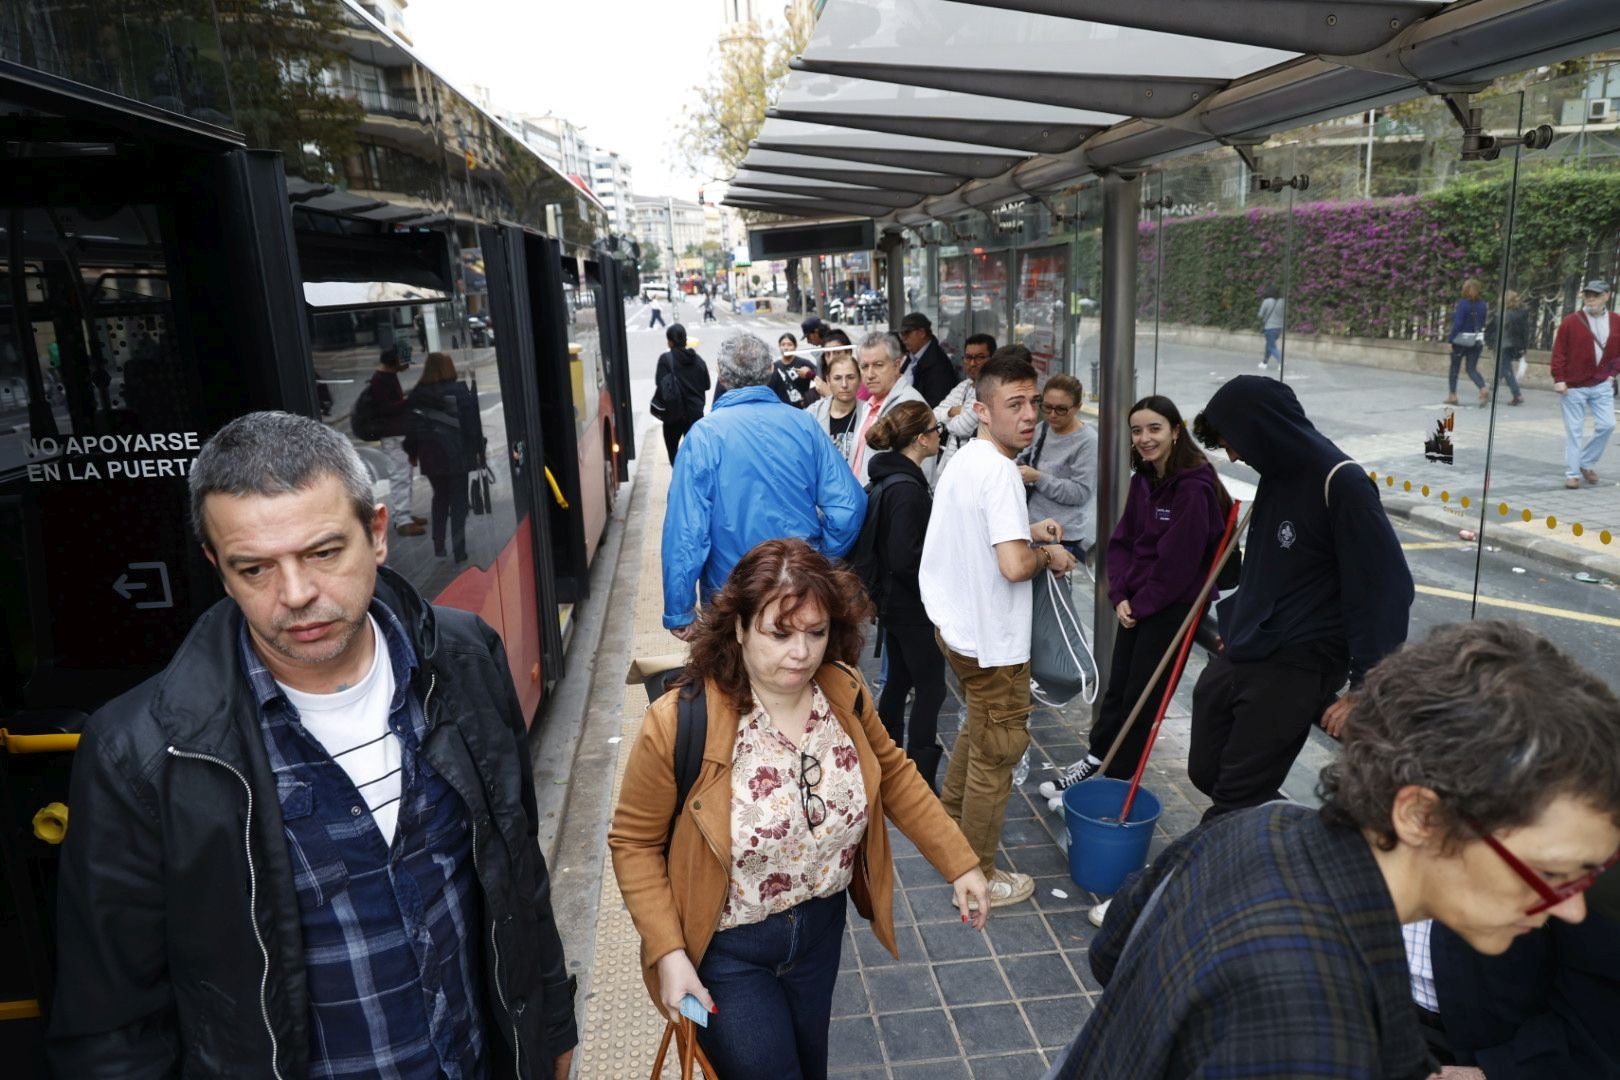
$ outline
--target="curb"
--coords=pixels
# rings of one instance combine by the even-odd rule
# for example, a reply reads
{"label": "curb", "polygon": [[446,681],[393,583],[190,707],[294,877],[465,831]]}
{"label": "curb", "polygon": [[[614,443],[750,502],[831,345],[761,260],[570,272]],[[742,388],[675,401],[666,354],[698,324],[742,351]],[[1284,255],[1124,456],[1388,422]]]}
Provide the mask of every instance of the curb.
{"label": "curb", "polygon": [[[1523,555],[1569,572],[1583,572],[1620,581],[1620,554],[1610,555],[1589,552],[1579,547],[1554,539],[1529,539],[1515,533],[1492,529],[1487,525],[1484,534],[1486,542],[1505,551]],[[1393,516],[1440,527],[1450,533],[1459,529],[1459,518],[1451,511],[1413,500],[1386,496],[1384,502],[1385,511]],[[1469,543],[1459,539],[1458,543]]]}

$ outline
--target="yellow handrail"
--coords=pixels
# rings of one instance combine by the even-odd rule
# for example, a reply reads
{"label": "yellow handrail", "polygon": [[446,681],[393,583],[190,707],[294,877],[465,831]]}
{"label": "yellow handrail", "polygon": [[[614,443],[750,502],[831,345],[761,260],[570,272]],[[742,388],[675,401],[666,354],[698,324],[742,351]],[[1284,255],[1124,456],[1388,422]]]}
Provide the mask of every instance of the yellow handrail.
{"label": "yellow handrail", "polygon": [[0,1021],[6,1021],[36,1018],[42,1015],[38,1001],[34,999],[21,999],[23,1000],[0,1001]]}
{"label": "yellow handrail", "polygon": [[569,504],[562,492],[560,486],[548,465],[544,470],[544,474],[554,499],[560,508],[565,510],[569,509]]}
{"label": "yellow handrail", "polygon": [[81,737],[77,734],[18,735],[9,733],[6,729],[0,727],[0,749],[16,754],[48,753],[71,752],[77,749]]}

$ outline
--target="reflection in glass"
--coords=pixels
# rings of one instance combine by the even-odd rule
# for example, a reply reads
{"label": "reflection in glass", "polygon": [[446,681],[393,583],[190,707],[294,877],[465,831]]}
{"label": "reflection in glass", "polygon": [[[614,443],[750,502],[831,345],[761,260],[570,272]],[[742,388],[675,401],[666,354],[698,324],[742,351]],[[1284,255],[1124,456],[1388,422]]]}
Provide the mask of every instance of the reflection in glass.
{"label": "reflection in glass", "polygon": [[1067,251],[1062,248],[1050,248],[1040,251],[1024,252],[1019,255],[1019,290],[1014,316],[1014,341],[1023,344],[1030,349],[1041,381],[1062,369],[1064,362],[1063,350],[1068,338],[1066,288]]}

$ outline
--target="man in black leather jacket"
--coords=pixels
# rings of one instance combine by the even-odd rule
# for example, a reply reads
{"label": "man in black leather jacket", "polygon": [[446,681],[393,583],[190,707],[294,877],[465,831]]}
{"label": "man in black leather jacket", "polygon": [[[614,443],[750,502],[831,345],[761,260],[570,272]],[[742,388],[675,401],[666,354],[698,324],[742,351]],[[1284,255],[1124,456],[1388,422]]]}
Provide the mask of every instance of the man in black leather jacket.
{"label": "man in black leather jacket", "polygon": [[[203,615],[164,671],[101,709],[87,725],[76,759],[60,882],[58,991],[50,1035],[51,1068],[61,1077],[488,1076],[566,1077],[577,1036],[571,985],[551,907],[521,713],[500,640],[476,615],[427,604],[404,579],[385,568],[388,511],[372,501],[370,475],[343,436],[311,419],[258,412],[234,421],[208,442],[191,471],[193,522],[229,596]],[[385,680],[368,715],[365,695],[375,679]],[[387,727],[373,740],[364,727],[380,716]],[[355,771],[374,754],[376,778]]]}

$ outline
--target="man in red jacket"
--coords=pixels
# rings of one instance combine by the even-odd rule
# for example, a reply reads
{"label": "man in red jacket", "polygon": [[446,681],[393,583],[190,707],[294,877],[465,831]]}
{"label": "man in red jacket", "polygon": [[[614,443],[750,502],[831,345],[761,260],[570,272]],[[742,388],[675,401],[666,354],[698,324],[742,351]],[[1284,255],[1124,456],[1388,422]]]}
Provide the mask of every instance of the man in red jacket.
{"label": "man in red jacket", "polygon": [[[1611,285],[1604,280],[1591,280],[1582,291],[1583,309],[1564,317],[1556,333],[1551,360],[1551,372],[1555,382],[1554,389],[1563,397],[1562,406],[1566,435],[1566,489],[1580,488],[1583,479],[1592,486],[1600,481],[1594,467],[1606,447],[1615,426],[1614,389],[1610,381],[1620,370],[1620,316],[1607,310]],[[1587,442],[1581,443],[1587,411],[1593,414],[1593,435]]]}

